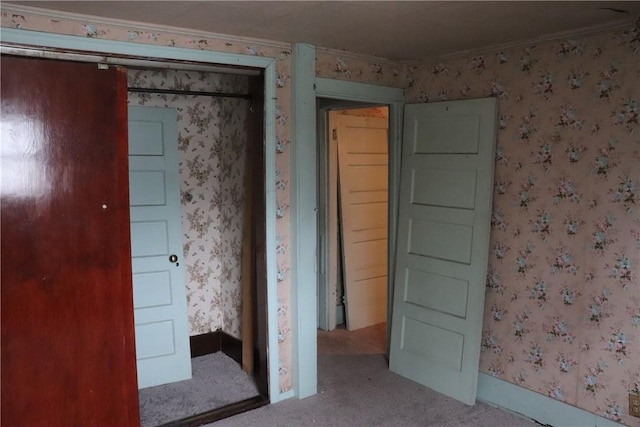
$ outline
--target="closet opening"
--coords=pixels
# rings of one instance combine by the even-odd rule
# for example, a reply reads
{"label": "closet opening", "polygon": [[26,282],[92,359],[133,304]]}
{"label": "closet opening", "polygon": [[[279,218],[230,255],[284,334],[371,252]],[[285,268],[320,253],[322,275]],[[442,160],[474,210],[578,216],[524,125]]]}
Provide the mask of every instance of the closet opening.
{"label": "closet opening", "polygon": [[[184,268],[184,279],[197,282],[193,293],[184,288],[183,300],[198,306],[185,310],[186,350],[189,371],[193,360],[220,352],[248,378],[253,388],[249,394],[217,402],[214,408],[206,404],[190,414],[173,414],[168,418],[141,424],[200,425],[269,404],[267,273],[267,181],[267,168],[265,110],[265,91],[271,92],[273,84],[265,84],[265,74],[270,75],[273,67],[221,65],[181,60],[147,58],[122,54],[113,54],[16,45],[7,46],[3,41],[2,54],[36,58],[33,62],[54,60],[82,65],[97,64],[97,70],[118,69],[128,74],[130,91],[127,100],[130,107],[173,111],[175,138],[166,144],[173,145],[178,163],[174,170],[167,174],[165,141],[141,145],[129,153],[129,164],[138,168],[130,171],[129,198],[137,197],[137,206],[131,206],[131,225],[131,252],[134,275],[140,271],[143,279],[133,284],[135,310],[157,309],[178,301],[167,282],[163,269],[153,265],[152,258],[162,259],[171,269]],[[165,333],[177,328],[178,322],[143,317],[141,322],[136,321],[136,349],[145,351],[137,356],[138,361],[126,359],[129,366],[141,365],[140,360],[151,361],[158,354],[177,353],[177,341],[167,340]],[[155,217],[169,198],[164,184],[170,174],[177,185],[178,235],[189,242],[180,242],[178,250],[170,250],[165,217]],[[131,83],[136,73],[169,77],[176,92],[167,93],[161,83],[157,88],[151,82],[146,88],[163,94],[154,94]],[[146,130],[166,138],[165,127],[143,117],[138,120]],[[204,84],[216,85],[206,80],[213,74],[220,75],[227,87],[198,89],[191,78]],[[68,360],[80,377],[85,369],[97,369],[82,360]],[[220,187],[198,192],[214,176],[221,178]],[[160,377],[173,370],[150,364],[150,371]],[[195,100],[195,104],[182,107],[168,105],[181,98]],[[230,230],[228,234],[220,233],[204,242],[209,230]],[[228,285],[214,290],[208,280],[214,278]],[[214,143],[206,139],[207,123],[215,134]],[[202,388],[196,391],[199,398],[211,395],[210,389]],[[155,243],[165,244],[165,251],[153,252]],[[227,396],[236,380],[232,379],[224,387]],[[175,207],[159,214],[176,217]],[[162,100],[167,105],[152,105],[154,97]],[[188,188],[182,188],[182,176],[188,179]],[[242,91],[225,91],[241,84]],[[172,397],[169,392],[163,406],[168,406]],[[123,122],[124,117],[119,114],[113,121]],[[183,216],[183,206],[191,207],[187,214]],[[171,114],[164,114],[164,120],[171,122]],[[152,333],[138,337],[139,330]],[[187,155],[181,166],[178,156]],[[97,171],[108,166],[94,164]],[[89,118],[99,122],[105,116]],[[234,209],[242,212],[233,216]],[[187,124],[180,129],[180,121]],[[137,181],[130,180],[137,173]]]}
{"label": "closet opening", "polygon": [[[128,67],[130,168],[134,303],[136,330],[141,426],[146,427],[168,424],[189,425],[207,423],[268,403],[266,344],[266,292],[264,212],[263,83],[263,75],[252,75],[142,67]],[[147,156],[137,146],[147,146],[146,138],[158,138],[152,127],[162,129],[163,136],[175,140],[165,142],[165,165],[164,186],[176,188],[172,218],[168,218],[167,224],[179,229],[175,236],[177,246],[173,269],[179,270],[171,300],[164,305],[158,304],[160,288],[154,294],[146,283],[155,267],[147,265],[147,252],[136,254],[135,247],[145,246],[145,237],[134,232],[143,223],[156,221],[160,214],[143,198],[139,204],[134,203],[134,195],[148,193],[157,153]],[[163,380],[156,370],[160,363],[177,373],[182,369],[185,373]],[[168,319],[174,322],[173,330],[165,332],[148,327],[151,322],[159,323]],[[157,341],[172,340],[176,343],[176,354],[167,355]],[[179,342],[189,347],[180,356]],[[177,155],[172,163],[169,155],[172,151]],[[182,307],[169,307],[181,301]]]}

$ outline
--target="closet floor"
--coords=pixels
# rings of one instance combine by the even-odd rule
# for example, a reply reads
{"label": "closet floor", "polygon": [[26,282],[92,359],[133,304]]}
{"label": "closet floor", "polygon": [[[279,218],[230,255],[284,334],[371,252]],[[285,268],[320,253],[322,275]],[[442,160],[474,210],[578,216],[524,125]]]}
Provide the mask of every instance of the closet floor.
{"label": "closet floor", "polygon": [[260,395],[252,378],[244,372],[236,362],[221,351],[191,359],[193,379],[143,389],[139,391],[141,427],[153,427],[206,412]]}

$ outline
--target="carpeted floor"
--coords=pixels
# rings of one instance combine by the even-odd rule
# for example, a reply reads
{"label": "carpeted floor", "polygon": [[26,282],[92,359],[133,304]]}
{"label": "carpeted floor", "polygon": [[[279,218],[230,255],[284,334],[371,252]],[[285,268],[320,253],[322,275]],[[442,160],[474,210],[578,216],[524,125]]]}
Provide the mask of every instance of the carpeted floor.
{"label": "carpeted floor", "polygon": [[353,332],[338,330],[327,333],[320,331],[318,338],[318,394],[302,400],[292,398],[210,424],[211,427],[332,426],[385,426],[490,427],[533,427],[538,424],[484,403],[478,403],[471,407],[444,396],[389,371],[384,355],[385,333],[384,324]]}
{"label": "carpeted floor", "polygon": [[151,427],[201,413],[255,396],[259,394],[252,378],[243,371],[235,361],[221,351],[216,353],[191,359],[193,379],[143,389],[139,391],[140,403],[140,418],[142,427]]}

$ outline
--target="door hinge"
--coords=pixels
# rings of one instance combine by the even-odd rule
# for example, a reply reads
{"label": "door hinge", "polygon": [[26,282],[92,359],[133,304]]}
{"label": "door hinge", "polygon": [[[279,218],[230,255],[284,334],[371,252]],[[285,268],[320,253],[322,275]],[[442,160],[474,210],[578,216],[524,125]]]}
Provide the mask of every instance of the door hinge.
{"label": "door hinge", "polygon": [[337,130],[335,127],[332,131],[332,136],[333,140],[337,140]]}

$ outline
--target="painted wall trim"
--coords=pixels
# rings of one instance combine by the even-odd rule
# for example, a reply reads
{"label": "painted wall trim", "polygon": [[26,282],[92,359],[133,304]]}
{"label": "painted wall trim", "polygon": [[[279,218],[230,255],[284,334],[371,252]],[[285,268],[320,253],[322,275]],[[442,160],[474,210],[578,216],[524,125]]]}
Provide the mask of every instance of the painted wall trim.
{"label": "painted wall trim", "polygon": [[54,48],[103,53],[126,55],[144,58],[152,58],[193,61],[205,63],[244,66],[266,68],[271,62],[276,61],[272,58],[237,54],[204,50],[173,47],[107,40],[80,36],[61,35],[28,30],[19,30],[7,28],[2,28],[0,35],[2,42],[28,45],[36,47]]}
{"label": "painted wall trim", "polygon": [[277,308],[276,229],[276,192],[275,188],[276,176],[276,137],[275,133],[276,121],[276,62],[274,58],[252,56],[219,52],[161,46],[154,46],[73,36],[3,28],[0,35],[2,42],[24,45],[36,48],[57,48],[63,50],[81,51],[147,57],[153,56],[159,59],[195,61],[206,63],[255,67],[264,69],[265,77],[265,158],[266,200],[267,294],[269,368],[270,401],[275,402],[282,400],[279,387],[278,365]]}
{"label": "painted wall trim", "polygon": [[[295,204],[292,200],[292,208],[306,208],[307,217],[303,217],[299,212],[292,216],[292,226],[296,248],[295,282],[294,287],[298,293],[293,295],[292,304],[296,311],[297,330],[295,334],[294,349],[296,360],[294,378],[295,387],[298,397],[305,397],[317,393],[317,288],[319,269],[317,264],[318,260],[317,198],[318,180],[317,170],[318,160],[318,144],[316,128],[316,98],[319,97],[368,103],[386,104],[390,106],[389,121],[389,139],[392,146],[390,153],[390,205],[397,197],[399,178],[396,173],[399,168],[400,155],[392,159],[392,153],[400,153],[402,121],[402,111],[404,103],[404,91],[398,88],[320,78],[315,78],[315,48],[313,57],[301,55],[299,48],[308,49],[306,53],[310,55],[312,47],[308,45],[294,45],[292,57],[294,100],[293,106],[298,120],[294,126],[294,138],[298,137],[307,142],[302,151],[301,139],[295,139],[292,149],[295,153],[292,162],[292,181],[295,180]],[[395,226],[389,228],[389,239],[395,241]],[[296,72],[306,77],[303,81],[297,82],[295,76]],[[304,91],[304,98],[300,99],[296,94],[296,89]],[[301,205],[300,195],[307,201],[307,205]],[[397,222],[395,216],[389,219]],[[304,270],[300,269],[304,265],[308,267]],[[308,83],[315,81],[315,85]],[[312,69],[314,74],[310,75]]]}
{"label": "painted wall trim", "polygon": [[277,258],[276,249],[277,245],[276,210],[277,205],[276,194],[276,81],[277,75],[276,62],[273,58],[264,69],[265,95],[264,101],[265,107],[265,136],[265,188],[266,252],[267,296],[268,337],[269,397],[272,404],[284,399],[280,392],[279,371],[278,325],[277,270]]}
{"label": "painted wall trim", "polygon": [[[387,329],[387,348],[389,348],[391,329],[391,313],[393,305],[393,279],[395,275],[395,264],[398,214],[400,172],[404,102],[404,90],[391,87],[322,78],[316,78],[316,97],[373,103],[389,104],[389,198],[388,233],[389,239],[388,262]],[[316,142],[316,152],[318,151]],[[316,179],[316,189],[318,184]]]}
{"label": "painted wall trim", "polygon": [[[280,395],[280,400],[284,400],[295,397],[295,394],[293,389],[291,390],[290,390],[281,394]],[[271,403],[276,403],[272,401],[271,401]]]}
{"label": "painted wall trim", "polygon": [[291,182],[292,240],[294,259],[292,265],[292,293],[291,297],[293,342],[293,378],[295,395],[299,398],[304,398],[317,393],[317,298],[316,294],[317,280],[317,187],[315,179],[317,167],[316,150],[315,62],[316,54],[315,47],[308,44],[293,44],[292,49],[292,107]]}
{"label": "painted wall trim", "polygon": [[568,404],[484,373],[479,373],[478,378],[477,399],[522,415],[544,425],[558,426],[593,427],[622,427],[620,423],[601,417]]}
{"label": "painted wall trim", "polygon": [[398,88],[346,81],[323,78],[316,78],[316,91],[318,97],[376,103],[383,103],[388,104],[396,102],[404,102],[404,90]]}
{"label": "painted wall trim", "polygon": [[288,42],[238,36],[195,30],[186,28],[146,23],[114,18],[97,17],[97,16],[34,7],[7,3],[4,5],[3,10],[13,13],[20,13],[48,18],[48,19],[55,18],[59,20],[65,20],[87,22],[94,24],[110,25],[129,28],[141,31],[170,33],[195,38],[211,38],[232,43],[240,43],[270,47],[280,48],[289,50],[290,45]]}

